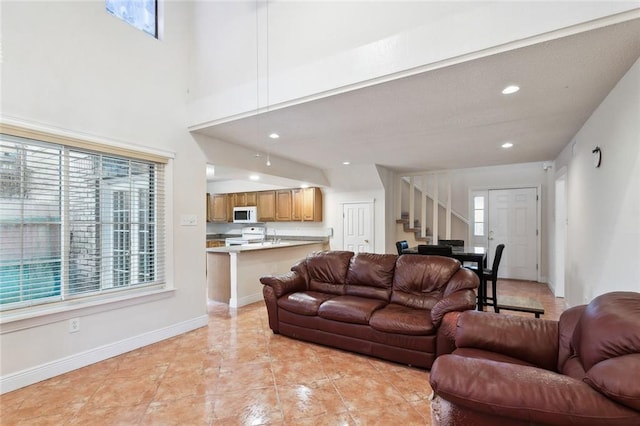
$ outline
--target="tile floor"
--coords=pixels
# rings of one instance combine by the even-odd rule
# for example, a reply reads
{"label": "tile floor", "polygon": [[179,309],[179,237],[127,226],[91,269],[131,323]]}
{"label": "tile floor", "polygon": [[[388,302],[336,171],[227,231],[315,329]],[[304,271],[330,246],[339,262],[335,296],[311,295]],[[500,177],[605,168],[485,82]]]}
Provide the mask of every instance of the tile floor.
{"label": "tile floor", "polygon": [[[208,326],[3,395],[0,399],[0,425],[293,425],[430,425],[430,388],[426,371],[294,340],[273,334],[268,327],[266,310],[262,302],[234,310],[222,304],[210,304]],[[563,300],[554,298],[545,284],[500,280],[498,294],[523,295],[537,297],[546,309],[543,318],[557,319],[564,308]]]}

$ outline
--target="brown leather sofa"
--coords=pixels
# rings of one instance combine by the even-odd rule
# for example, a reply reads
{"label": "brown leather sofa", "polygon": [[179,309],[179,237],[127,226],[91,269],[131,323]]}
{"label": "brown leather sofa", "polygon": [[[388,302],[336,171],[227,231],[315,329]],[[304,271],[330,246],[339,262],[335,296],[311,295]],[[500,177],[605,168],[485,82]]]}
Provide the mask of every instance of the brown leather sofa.
{"label": "brown leather sofa", "polygon": [[[453,331],[458,312],[475,308],[475,290],[479,283],[477,275],[461,266],[456,259],[434,256],[357,253],[346,251],[323,251],[312,253],[292,267],[289,273],[261,277],[270,326],[274,333],[420,367],[430,368],[436,356],[438,338],[444,351],[450,352],[453,348]],[[446,314],[450,317],[444,321],[450,328],[440,327]]]}
{"label": "brown leather sofa", "polygon": [[588,305],[577,306],[564,312],[558,322],[483,312],[465,312],[459,315],[455,341],[458,347],[453,353],[437,358],[430,373],[430,382],[434,392],[432,403],[432,425],[640,425],[640,293],[628,292],[614,292],[599,296]]}

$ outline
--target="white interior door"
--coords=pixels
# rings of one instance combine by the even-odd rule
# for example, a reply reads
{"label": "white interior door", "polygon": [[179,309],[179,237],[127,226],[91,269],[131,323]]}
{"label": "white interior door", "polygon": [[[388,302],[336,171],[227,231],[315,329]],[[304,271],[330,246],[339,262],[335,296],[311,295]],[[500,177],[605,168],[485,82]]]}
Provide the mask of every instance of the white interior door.
{"label": "white interior door", "polygon": [[537,281],[537,188],[520,188],[513,189],[489,190],[488,240],[489,258],[489,265],[491,265],[497,244],[505,243],[505,247],[499,267],[499,277]]}
{"label": "white interior door", "polygon": [[372,213],[373,215],[372,203],[345,203],[343,206],[343,249],[357,253],[360,252],[373,252],[373,226]]}

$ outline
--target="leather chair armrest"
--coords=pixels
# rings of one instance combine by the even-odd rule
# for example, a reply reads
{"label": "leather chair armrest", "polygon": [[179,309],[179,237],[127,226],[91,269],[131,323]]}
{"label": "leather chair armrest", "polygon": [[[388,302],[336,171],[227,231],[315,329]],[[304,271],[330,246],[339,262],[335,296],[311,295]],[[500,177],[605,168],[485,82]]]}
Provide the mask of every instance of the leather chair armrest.
{"label": "leather chair armrest", "polygon": [[512,315],[498,314],[490,312],[466,311],[461,314],[458,320],[455,342],[457,348],[474,348],[509,356],[549,370],[556,371],[557,367],[559,334],[557,321],[553,321]]}
{"label": "leather chair armrest", "polygon": [[472,310],[476,305],[476,294],[471,290],[468,289],[455,292],[437,302],[431,310],[431,319],[433,324],[437,327],[439,327],[443,317],[448,312]]}
{"label": "leather chair armrest", "polygon": [[464,357],[452,354],[438,357],[431,368],[430,383],[437,397],[442,398],[461,408],[496,416],[496,424],[500,424],[499,417],[504,417],[521,420],[534,424],[588,424],[598,418],[602,424],[633,424],[640,419],[640,413],[623,406],[612,401],[582,381],[539,368]]}
{"label": "leather chair armrest", "polygon": [[260,282],[264,285],[272,287],[277,298],[289,293],[306,290],[306,280],[302,275],[294,271],[290,271],[284,274],[267,275],[260,277]]}
{"label": "leather chair armrest", "polygon": [[468,269],[464,268],[460,268],[451,278],[447,284],[444,291],[443,296],[447,297],[456,292],[467,289],[471,289],[472,290],[478,288],[479,284],[479,279],[478,275],[474,272]]}

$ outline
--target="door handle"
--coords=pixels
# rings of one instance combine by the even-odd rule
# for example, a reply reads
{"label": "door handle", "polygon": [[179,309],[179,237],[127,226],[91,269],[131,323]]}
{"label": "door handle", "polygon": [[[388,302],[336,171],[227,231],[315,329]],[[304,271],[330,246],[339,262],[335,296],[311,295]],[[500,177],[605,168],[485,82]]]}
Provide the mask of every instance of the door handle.
{"label": "door handle", "polygon": [[365,239],[364,241],[365,243],[369,243],[369,240]]}

